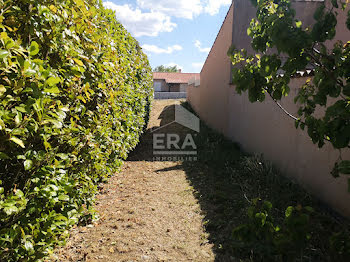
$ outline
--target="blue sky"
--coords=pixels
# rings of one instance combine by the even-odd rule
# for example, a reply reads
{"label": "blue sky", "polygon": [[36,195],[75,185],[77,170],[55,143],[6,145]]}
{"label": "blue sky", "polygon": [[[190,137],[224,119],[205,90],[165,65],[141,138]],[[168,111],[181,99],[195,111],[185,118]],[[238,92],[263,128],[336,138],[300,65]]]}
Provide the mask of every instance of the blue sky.
{"label": "blue sky", "polygon": [[230,6],[231,0],[128,0],[104,0],[104,5],[112,10],[116,11],[116,17],[138,41],[149,58],[152,68],[161,65],[177,65],[181,68],[183,72],[192,73],[200,72],[203,64],[218,33]]}

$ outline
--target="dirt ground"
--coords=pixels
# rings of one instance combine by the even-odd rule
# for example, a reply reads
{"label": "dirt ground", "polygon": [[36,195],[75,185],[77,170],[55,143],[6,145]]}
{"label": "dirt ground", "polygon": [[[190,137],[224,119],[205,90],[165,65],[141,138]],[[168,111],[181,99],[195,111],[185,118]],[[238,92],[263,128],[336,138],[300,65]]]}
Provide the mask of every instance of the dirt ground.
{"label": "dirt ground", "polygon": [[65,247],[56,251],[53,260],[60,261],[206,261],[214,261],[213,245],[208,242],[209,235],[205,232],[203,224],[204,215],[197,200],[194,195],[195,191],[187,179],[186,174],[180,162],[155,162],[149,161],[149,155],[152,149],[152,136],[149,129],[159,126],[164,119],[159,118],[166,107],[180,102],[180,100],[156,100],[153,104],[148,130],[141,143],[122,168],[122,172],[112,177],[103,188],[97,198],[96,206],[100,219],[95,223],[86,227],[76,227],[71,232],[71,236]]}

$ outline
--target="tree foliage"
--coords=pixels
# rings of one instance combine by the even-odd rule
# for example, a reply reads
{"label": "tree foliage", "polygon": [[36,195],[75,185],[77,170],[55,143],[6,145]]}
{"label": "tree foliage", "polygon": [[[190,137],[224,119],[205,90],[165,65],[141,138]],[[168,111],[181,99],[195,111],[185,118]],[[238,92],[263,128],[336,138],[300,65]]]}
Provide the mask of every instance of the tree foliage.
{"label": "tree foliage", "polygon": [[163,65],[159,65],[161,66],[156,66],[158,67],[154,68],[153,72],[178,72],[179,70],[176,65],[174,66],[168,66],[168,67]]}
{"label": "tree foliage", "polygon": [[[284,111],[284,108],[277,102],[289,94],[290,90],[289,84],[292,78],[297,72],[312,68],[314,72],[314,77],[301,86],[294,102],[300,106],[297,117],[285,111],[288,115],[294,119],[297,128],[306,129],[312,141],[322,148],[326,142],[330,142],[334,148],[339,150],[350,147],[350,42],[344,43],[337,41],[329,48],[330,42],[336,36],[337,15],[345,10],[347,1],[333,0],[321,4],[314,14],[315,24],[311,27],[303,27],[302,22],[295,18],[295,11],[292,7],[290,0],[251,0],[256,8],[256,18],[252,20],[247,32],[252,39],[252,44],[255,54],[248,54],[246,50],[238,50],[233,46],[229,51],[234,66],[233,73],[233,81],[236,86],[236,90],[240,93],[248,91],[250,102],[262,102],[268,94]],[[336,178],[341,174],[350,174],[350,161],[341,160],[336,163],[332,173]],[[350,29],[350,11],[345,25]],[[315,112],[324,109],[324,113],[321,117]]]}
{"label": "tree foliage", "polygon": [[67,234],[67,229],[84,218],[89,218],[93,213],[92,206],[98,183],[117,171],[122,161],[136,144],[147,119],[150,100],[152,96],[152,72],[147,59],[138,44],[115,18],[115,13],[104,8],[100,0],[0,0],[0,261],[37,261],[48,255],[54,246],[62,242]]}

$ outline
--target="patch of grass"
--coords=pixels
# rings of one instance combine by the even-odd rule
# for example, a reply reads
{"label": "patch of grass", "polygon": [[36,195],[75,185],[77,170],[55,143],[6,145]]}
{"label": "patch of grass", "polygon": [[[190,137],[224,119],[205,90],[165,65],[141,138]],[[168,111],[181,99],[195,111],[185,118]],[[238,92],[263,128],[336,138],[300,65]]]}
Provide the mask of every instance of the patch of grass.
{"label": "patch of grass", "polygon": [[[276,225],[283,223],[287,206],[311,206],[316,211],[312,214],[310,229],[311,237],[297,261],[346,261],[347,258],[345,254],[347,247],[346,236],[350,235],[350,221],[342,217],[307,192],[298,184],[284,176],[270,163],[264,160],[262,155],[249,155],[242,151],[239,146],[211,129],[202,122],[200,134],[196,138],[196,144],[198,148],[199,162],[187,162],[183,164],[189,181],[196,191],[195,195],[198,200],[205,215],[204,226],[210,235],[209,239],[214,245],[216,256],[216,261],[271,261],[271,256],[268,260],[254,255],[255,250],[244,243],[237,244],[232,235],[234,229],[248,221],[247,211],[252,204],[252,200],[257,198],[271,202],[273,207],[270,214],[274,219]],[[343,249],[343,254],[337,257],[332,249],[330,242],[330,237],[339,231],[343,236],[333,241],[333,247],[337,246],[338,251]],[[184,103],[183,106],[193,112],[188,103]],[[272,247],[266,246],[262,248],[268,249]],[[275,261],[281,261],[276,257]]]}

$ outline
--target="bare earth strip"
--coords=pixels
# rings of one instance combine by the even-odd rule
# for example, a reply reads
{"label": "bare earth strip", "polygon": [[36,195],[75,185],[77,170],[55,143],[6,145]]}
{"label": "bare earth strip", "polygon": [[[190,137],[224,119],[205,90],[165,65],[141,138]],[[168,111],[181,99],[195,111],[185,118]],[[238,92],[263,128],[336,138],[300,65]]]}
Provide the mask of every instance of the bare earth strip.
{"label": "bare earth strip", "polygon": [[[66,247],[58,250],[55,255],[57,261],[191,261],[214,261],[213,245],[208,243],[208,235],[204,232],[203,217],[199,204],[193,194],[194,190],[190,185],[181,164],[177,162],[158,162],[144,161],[152,145],[151,134],[148,132],[139,148],[124,165],[121,172],[110,179],[108,184],[104,185],[97,199],[96,207],[101,219],[91,227],[76,227],[72,231]],[[149,128],[160,126],[159,117],[165,107],[180,102],[172,100],[154,101],[152,111]]]}

